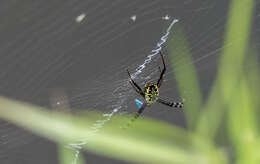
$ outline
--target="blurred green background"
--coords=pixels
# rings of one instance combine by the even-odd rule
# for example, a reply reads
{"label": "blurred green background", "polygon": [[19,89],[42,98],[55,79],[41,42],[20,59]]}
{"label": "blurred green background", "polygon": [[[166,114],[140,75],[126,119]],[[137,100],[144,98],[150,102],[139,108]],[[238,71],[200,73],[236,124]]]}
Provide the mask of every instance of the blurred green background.
{"label": "blurred green background", "polygon": [[[122,129],[119,125],[125,124],[133,117],[129,115],[120,116],[116,115],[109,121],[97,133],[93,134],[92,126],[100,118],[102,113],[94,112],[87,112],[73,115],[63,112],[45,110],[44,108],[1,97],[0,102],[0,118],[8,121],[16,125],[59,144],[59,159],[60,163],[68,164],[73,162],[76,150],[67,148],[68,144],[83,142],[82,147],[83,151],[88,151],[113,158],[132,162],[143,163],[163,163],[167,164],[176,163],[221,164],[234,163],[243,164],[260,164],[260,157],[259,118],[259,86],[260,82],[259,75],[258,50],[251,44],[251,30],[253,15],[256,5],[254,0],[232,0],[229,9],[228,17],[225,29],[223,48],[220,54],[218,69],[214,84],[206,98],[206,101],[203,101],[200,85],[196,71],[196,67],[192,64],[193,60],[185,30],[179,25],[171,35],[168,42],[168,49],[170,61],[177,83],[178,88],[181,96],[185,98],[184,107],[184,111],[187,124],[187,128],[183,128],[165,123],[165,122],[146,117],[139,119],[130,127],[126,129]],[[177,63],[178,55],[183,59],[183,64],[181,69],[177,69]],[[84,163],[84,159],[79,155],[78,164]],[[182,47],[181,51],[175,47]],[[189,90],[188,95],[184,90]]]}

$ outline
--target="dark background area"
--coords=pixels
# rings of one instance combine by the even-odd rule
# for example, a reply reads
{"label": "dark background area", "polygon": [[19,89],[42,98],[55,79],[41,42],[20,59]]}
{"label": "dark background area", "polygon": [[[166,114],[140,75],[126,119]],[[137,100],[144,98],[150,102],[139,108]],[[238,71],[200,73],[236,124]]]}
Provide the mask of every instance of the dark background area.
{"label": "dark background area", "polygon": [[[0,94],[15,99],[51,108],[52,98],[58,95],[68,99],[67,105],[80,110],[91,108],[103,112],[109,112],[119,97],[111,95],[121,84],[127,82],[127,75],[124,69],[128,68],[133,72],[138,65],[143,63],[144,59],[154,47],[166,30],[173,18],[179,19],[177,26],[183,28],[187,38],[199,78],[201,88],[204,99],[209,92],[216,75],[219,54],[223,48],[223,43],[229,0],[187,0],[183,1],[171,0],[141,0],[114,0],[110,1],[104,0],[88,0],[84,1],[74,0],[27,0],[23,1],[15,0],[2,0],[0,6]],[[57,146],[53,143],[8,123],[0,120],[0,164],[47,164],[58,164]],[[185,127],[184,113],[170,111],[165,107],[156,104],[148,109],[158,112],[146,112],[145,116],[153,117],[180,126]],[[168,59],[166,67],[169,67],[161,93],[167,97],[179,99],[174,75]],[[127,163],[95,155],[84,151],[87,163]],[[259,25],[258,10],[259,6],[257,2],[252,33],[254,45],[258,48]],[[131,90],[124,105],[124,111],[136,111],[136,106],[133,100],[137,95]],[[149,66],[157,69],[161,61],[157,59]],[[75,18],[84,13],[85,17],[81,22],[77,22]],[[162,19],[167,15],[171,18],[168,20]],[[136,16],[136,21],[131,20],[131,16]],[[163,51],[167,52],[167,42]],[[183,64],[180,58],[180,66]],[[143,79],[137,79],[139,82]]]}

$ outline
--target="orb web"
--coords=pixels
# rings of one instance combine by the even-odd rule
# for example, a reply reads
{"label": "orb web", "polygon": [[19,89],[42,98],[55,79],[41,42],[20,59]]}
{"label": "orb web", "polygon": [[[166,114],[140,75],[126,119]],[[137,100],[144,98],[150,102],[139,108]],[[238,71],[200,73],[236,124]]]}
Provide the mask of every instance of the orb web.
{"label": "orb web", "polygon": [[[62,2],[57,0],[51,2],[39,1],[23,5],[15,1],[1,2],[0,8],[8,17],[8,21],[2,23],[0,30],[2,35],[0,47],[1,55],[0,66],[1,70],[0,74],[1,82],[0,88],[1,94],[12,98],[57,110],[66,110],[69,106],[71,113],[83,110],[92,110],[102,113],[104,118],[93,125],[93,132],[98,133],[98,128],[102,128],[115,114],[133,114],[138,110],[134,100],[142,98],[135,92],[128,83],[126,68],[130,70],[136,82],[141,86],[150,81],[156,81],[159,77],[158,66],[162,64],[159,55],[147,57],[152,53],[157,54],[156,46],[167,31],[174,19],[179,19],[178,23],[174,24],[170,32],[173,38],[175,27],[182,27],[189,44],[189,50],[192,55],[192,63],[185,63],[182,57],[175,58],[177,65],[175,69],[182,70],[184,64],[194,64],[200,80],[202,92],[206,95],[209,91],[216,73],[218,56],[225,46],[234,46],[233,43],[223,43],[228,7],[227,1],[222,0],[214,1],[210,0],[202,1],[187,0],[183,1],[129,1],[123,0],[107,1],[103,0],[75,1]],[[5,121],[0,121],[0,163],[13,164],[18,163],[57,163],[52,146],[54,143],[47,141]],[[167,71],[164,77],[164,82],[159,94],[170,100],[180,100],[185,97],[179,96],[167,49],[170,45],[178,52],[183,51],[185,47],[176,47],[165,42],[161,45],[166,57]],[[166,121],[174,120],[170,123],[179,123],[175,120],[183,118],[183,113],[173,111],[155,104],[155,106],[150,108],[143,113],[144,117],[153,116]],[[253,45],[258,48],[259,44],[259,2],[256,2],[256,10],[253,22],[252,31]],[[74,164],[78,162],[78,157],[82,152],[80,148],[83,144],[88,144],[84,139],[66,146],[75,150]],[[43,154],[47,154],[51,158],[45,158]],[[147,64],[142,67],[145,60]],[[186,94],[190,94],[187,89]]]}

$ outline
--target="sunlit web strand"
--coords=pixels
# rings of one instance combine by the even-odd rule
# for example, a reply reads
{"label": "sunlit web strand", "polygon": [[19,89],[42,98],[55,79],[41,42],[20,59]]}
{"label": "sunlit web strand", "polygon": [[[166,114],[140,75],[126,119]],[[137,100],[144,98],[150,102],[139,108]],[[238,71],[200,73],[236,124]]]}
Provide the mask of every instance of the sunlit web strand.
{"label": "sunlit web strand", "polygon": [[168,37],[169,33],[170,35],[170,30],[171,30],[174,24],[178,22],[178,19],[174,19],[171,23],[167,29],[166,34],[162,36],[160,40],[157,44],[155,49],[152,50],[150,55],[148,55],[146,61],[145,59],[144,63],[137,67],[136,72],[131,75],[131,76],[133,79],[137,77],[137,75],[139,75],[142,71],[145,68],[146,64],[150,63],[152,61],[152,57],[153,57],[158,54],[161,49],[162,49],[162,45],[167,41]]}

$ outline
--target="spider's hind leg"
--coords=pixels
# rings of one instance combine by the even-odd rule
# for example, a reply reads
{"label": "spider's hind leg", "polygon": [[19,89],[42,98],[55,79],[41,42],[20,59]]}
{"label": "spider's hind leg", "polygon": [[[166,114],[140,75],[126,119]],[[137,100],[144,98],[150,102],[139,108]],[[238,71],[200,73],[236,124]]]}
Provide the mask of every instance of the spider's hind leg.
{"label": "spider's hind leg", "polygon": [[134,117],[126,124],[127,125],[122,128],[125,129],[129,127],[137,120],[144,110],[147,105],[145,102],[139,110],[138,108],[138,110],[134,116]]}
{"label": "spider's hind leg", "polygon": [[171,102],[164,100],[160,98],[156,101],[164,105],[166,105],[172,107],[179,108],[183,108],[183,102]]}

